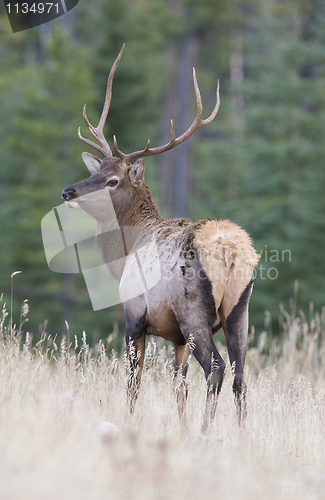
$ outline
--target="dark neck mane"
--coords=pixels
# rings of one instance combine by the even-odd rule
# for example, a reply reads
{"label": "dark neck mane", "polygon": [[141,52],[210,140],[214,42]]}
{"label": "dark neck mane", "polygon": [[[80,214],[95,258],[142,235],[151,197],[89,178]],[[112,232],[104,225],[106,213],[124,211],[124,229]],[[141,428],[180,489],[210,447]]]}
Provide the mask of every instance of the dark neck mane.
{"label": "dark neck mane", "polygon": [[162,220],[159,210],[152,197],[151,191],[147,185],[143,184],[138,189],[135,197],[129,207],[123,207],[123,212],[116,210],[117,219],[120,226],[150,226]]}

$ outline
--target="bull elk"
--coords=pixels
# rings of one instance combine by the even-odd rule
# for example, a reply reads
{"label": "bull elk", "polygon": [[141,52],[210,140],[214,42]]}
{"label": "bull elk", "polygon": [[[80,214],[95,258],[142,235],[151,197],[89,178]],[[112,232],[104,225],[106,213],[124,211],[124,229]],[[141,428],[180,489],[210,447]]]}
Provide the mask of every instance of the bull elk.
{"label": "bull elk", "polygon": [[[131,413],[137,399],[143,367],[146,335],[156,335],[175,343],[175,389],[179,415],[183,426],[187,427],[185,408],[187,393],[186,378],[190,351],[203,368],[207,382],[207,399],[202,428],[204,433],[215,416],[217,400],[224,379],[225,363],[215,346],[213,336],[220,328],[224,330],[230,362],[234,372],[233,389],[240,423],[246,412],[245,393],[247,389],[242,378],[247,347],[248,323],[248,307],[254,280],[253,271],[258,262],[258,256],[253,247],[249,235],[238,225],[227,219],[209,219],[193,222],[186,218],[168,219],[162,217],[144,180],[144,157],[159,154],[172,149],[186,140],[199,128],[211,122],[218,112],[220,101],[218,83],[215,108],[207,119],[202,119],[202,103],[194,68],[193,77],[197,106],[196,116],[191,126],[179,137],[175,137],[174,126],[171,120],[171,138],[167,145],[151,148],[149,140],[144,149],[126,155],[119,149],[114,135],[114,156],[104,136],[103,129],[110,107],[113,77],[124,50],[124,44],[111,69],[108,80],[105,102],[98,127],[93,127],[87,118],[85,105],[83,112],[84,119],[97,144],[81,136],[79,127],[78,134],[80,139],[104,156],[102,160],[87,152],[81,155],[91,174],[89,178],[64,189],[62,197],[68,206],[83,209],[98,221],[97,244],[108,267],[119,279],[120,291],[130,286],[130,253],[148,233],[153,235],[160,261],[161,277],[158,283],[137,297],[123,302],[126,319],[125,337],[130,359],[130,371],[128,383],[128,397]],[[105,220],[105,208],[102,204],[97,210],[87,205],[85,195],[102,190],[108,190],[122,234],[125,227],[141,228],[128,250],[123,237],[123,244],[128,255],[123,266],[114,265],[110,256],[116,244],[108,235],[109,220]],[[149,250],[145,260],[150,267],[154,257]]]}

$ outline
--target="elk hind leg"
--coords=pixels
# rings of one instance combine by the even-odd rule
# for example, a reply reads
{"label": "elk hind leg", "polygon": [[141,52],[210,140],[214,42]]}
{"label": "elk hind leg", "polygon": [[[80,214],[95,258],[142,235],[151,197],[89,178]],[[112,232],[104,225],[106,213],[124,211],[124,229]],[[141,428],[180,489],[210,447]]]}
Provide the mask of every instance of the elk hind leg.
{"label": "elk hind leg", "polygon": [[247,349],[248,325],[248,307],[253,285],[253,281],[248,284],[238,302],[224,323],[223,327],[226,338],[228,352],[231,366],[234,370],[233,392],[234,392],[238,418],[238,423],[241,424],[244,420],[247,414],[246,401],[246,385],[244,381],[244,366]]}
{"label": "elk hind leg", "polygon": [[202,429],[203,434],[207,432],[209,426],[215,418],[217,403],[217,399],[221,389],[224,377],[225,367],[226,365],[215,346],[212,337],[212,332],[210,328],[200,330],[193,338],[195,346],[193,350],[193,354],[204,370],[207,383],[207,397]]}

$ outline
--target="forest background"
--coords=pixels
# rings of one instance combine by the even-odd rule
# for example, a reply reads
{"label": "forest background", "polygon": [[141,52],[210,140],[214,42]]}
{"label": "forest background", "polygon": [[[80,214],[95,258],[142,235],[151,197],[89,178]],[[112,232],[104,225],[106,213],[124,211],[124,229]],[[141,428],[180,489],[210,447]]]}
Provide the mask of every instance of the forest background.
{"label": "forest background", "polygon": [[0,192],[1,206],[0,229],[0,292],[4,293],[3,302],[10,303],[11,274],[19,269],[22,273],[14,277],[13,321],[19,323],[21,303],[28,298],[30,308],[28,330],[36,336],[45,326],[50,333],[64,334],[68,321],[70,334],[80,337],[84,329],[92,343],[123,327],[124,317],[121,306],[93,312],[83,276],[53,273],[47,266],[41,235],[41,220],[53,207],[61,204],[61,189],[89,176],[80,156],[87,148],[77,137],[78,126],[88,136],[82,116],[83,105],[87,102],[87,113],[92,124],[98,121],[103,103],[107,77],[111,66],[124,42],[126,49],[114,79],[112,104],[105,132],[110,143],[115,133],[122,151],[129,152],[144,147],[149,137],[153,146],[167,142],[170,134],[170,118],[174,119],[176,134],[180,135],[190,124],[195,114],[195,100],[192,79],[192,66],[196,68],[203,100],[204,118],[214,107],[216,82],[220,80],[221,106],[216,119],[175,150],[146,160],[146,179],[164,216],[188,216],[194,220],[208,217],[231,218],[250,233],[261,256],[251,307],[250,322],[259,334],[264,328],[277,335],[279,318],[299,283],[298,308],[307,314],[311,301],[319,311],[325,303],[323,247],[325,242],[325,140],[325,4],[319,0],[81,0],[77,6],[62,18],[34,29],[12,34],[4,6],[0,3]]}

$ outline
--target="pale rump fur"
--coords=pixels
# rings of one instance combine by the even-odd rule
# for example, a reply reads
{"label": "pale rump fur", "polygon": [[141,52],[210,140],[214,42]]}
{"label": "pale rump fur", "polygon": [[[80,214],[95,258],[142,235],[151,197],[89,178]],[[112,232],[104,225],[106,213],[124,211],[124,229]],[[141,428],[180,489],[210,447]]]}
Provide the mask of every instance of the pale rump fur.
{"label": "pale rump fur", "polygon": [[238,225],[227,219],[217,219],[213,220],[208,220],[197,232],[194,240],[194,244],[198,252],[202,266],[212,285],[212,291],[216,307],[216,311],[220,310],[221,315],[226,319],[238,302],[243,292],[252,278],[253,270],[257,265],[260,256],[256,253],[249,235]]}

